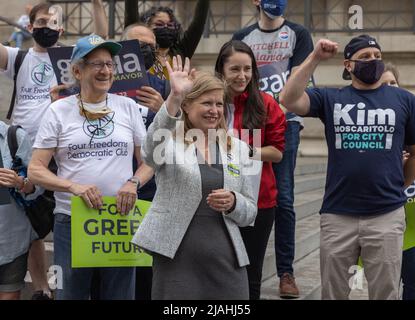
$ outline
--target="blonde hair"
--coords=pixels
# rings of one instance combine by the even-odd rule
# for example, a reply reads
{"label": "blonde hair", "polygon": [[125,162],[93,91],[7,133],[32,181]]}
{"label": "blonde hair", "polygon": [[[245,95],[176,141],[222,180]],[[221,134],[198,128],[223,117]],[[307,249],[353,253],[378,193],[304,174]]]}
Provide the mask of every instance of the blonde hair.
{"label": "blonde hair", "polygon": [[[215,90],[223,90],[223,100],[225,101],[226,90],[226,86],[225,82],[212,74],[208,72],[198,71],[195,78],[193,87],[191,91],[187,93],[181,105],[182,109],[184,105],[189,105],[195,100],[205,93]],[[194,129],[194,127],[190,121],[186,112],[183,112],[184,128],[184,137],[189,130]],[[227,134],[227,127],[225,118],[225,114],[223,114],[219,124],[216,129],[223,129]],[[229,136],[227,136],[227,147],[231,149],[231,140]]]}

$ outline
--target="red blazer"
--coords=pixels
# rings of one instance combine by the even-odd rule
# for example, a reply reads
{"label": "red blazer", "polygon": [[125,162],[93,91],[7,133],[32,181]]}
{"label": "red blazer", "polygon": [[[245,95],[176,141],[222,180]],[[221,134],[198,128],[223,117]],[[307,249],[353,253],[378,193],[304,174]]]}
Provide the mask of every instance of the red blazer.
{"label": "red blazer", "polygon": [[[284,113],[273,97],[265,93],[261,92],[264,102],[267,114],[267,118],[265,127],[257,128],[261,130],[261,147],[269,146],[273,146],[282,152],[284,151],[285,143],[286,118]],[[263,162],[263,166],[260,187],[258,202],[258,208],[261,209],[271,208],[277,205],[277,193],[276,182],[271,162]],[[233,129],[237,131],[240,137],[243,138],[241,135],[242,123],[244,109],[249,94],[245,91],[244,93],[234,98]],[[253,138],[251,134],[248,141],[244,141],[252,145],[253,141]]]}

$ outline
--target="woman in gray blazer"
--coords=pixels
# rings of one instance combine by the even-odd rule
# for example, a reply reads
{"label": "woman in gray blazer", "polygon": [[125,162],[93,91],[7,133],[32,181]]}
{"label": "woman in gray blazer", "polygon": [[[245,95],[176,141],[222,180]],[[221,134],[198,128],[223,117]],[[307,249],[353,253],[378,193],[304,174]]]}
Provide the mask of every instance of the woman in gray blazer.
{"label": "woman in gray blazer", "polygon": [[144,161],[155,170],[157,189],[152,205],[134,237],[133,242],[153,255],[153,276],[152,299],[249,299],[249,293],[246,266],[250,263],[238,227],[253,225],[257,211],[249,175],[258,174],[258,170],[249,158],[250,148],[243,142],[227,135],[224,114],[224,98],[225,86],[223,82],[212,75],[190,70],[187,57],[183,68],[180,56],[173,58],[173,66],[168,65],[171,87],[170,96],[157,114],[149,130],[143,145],[142,154]]}

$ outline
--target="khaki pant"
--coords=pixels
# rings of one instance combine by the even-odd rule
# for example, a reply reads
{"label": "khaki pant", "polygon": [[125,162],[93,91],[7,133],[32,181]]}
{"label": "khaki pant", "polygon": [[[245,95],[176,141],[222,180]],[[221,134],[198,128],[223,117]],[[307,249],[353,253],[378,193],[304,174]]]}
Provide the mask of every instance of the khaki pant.
{"label": "khaki pant", "polygon": [[389,213],[380,215],[363,217],[334,214],[321,214],[321,233],[320,264],[322,287],[322,300],[347,300],[351,290],[350,284],[355,271],[359,256],[361,256],[364,267],[364,273],[368,282],[369,299],[398,299],[402,257],[403,235],[405,228],[405,221],[404,208],[403,207]]}

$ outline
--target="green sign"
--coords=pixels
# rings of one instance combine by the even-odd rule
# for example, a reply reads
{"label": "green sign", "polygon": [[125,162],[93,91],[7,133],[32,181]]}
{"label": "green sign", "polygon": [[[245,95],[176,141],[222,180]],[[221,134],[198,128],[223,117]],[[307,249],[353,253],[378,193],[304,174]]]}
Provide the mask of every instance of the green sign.
{"label": "green sign", "polygon": [[405,203],[406,223],[406,229],[404,235],[404,243],[403,250],[406,250],[415,247],[415,198],[409,198],[406,204]]}
{"label": "green sign", "polygon": [[134,207],[128,215],[123,216],[117,213],[116,201],[116,197],[103,197],[103,206],[100,210],[89,208],[85,203],[81,197],[72,197],[71,202],[71,225],[72,247],[72,267],[76,268],[87,267],[119,267],[152,266],[152,260],[151,256],[145,253],[137,246],[130,242],[152,202],[137,200]]}
{"label": "green sign", "polygon": [[[415,198],[408,198],[408,200],[404,207],[405,208],[405,212],[406,228],[404,234],[403,249],[404,251],[411,248],[415,247]],[[363,267],[363,263],[361,257],[359,257],[358,264],[359,266]]]}

